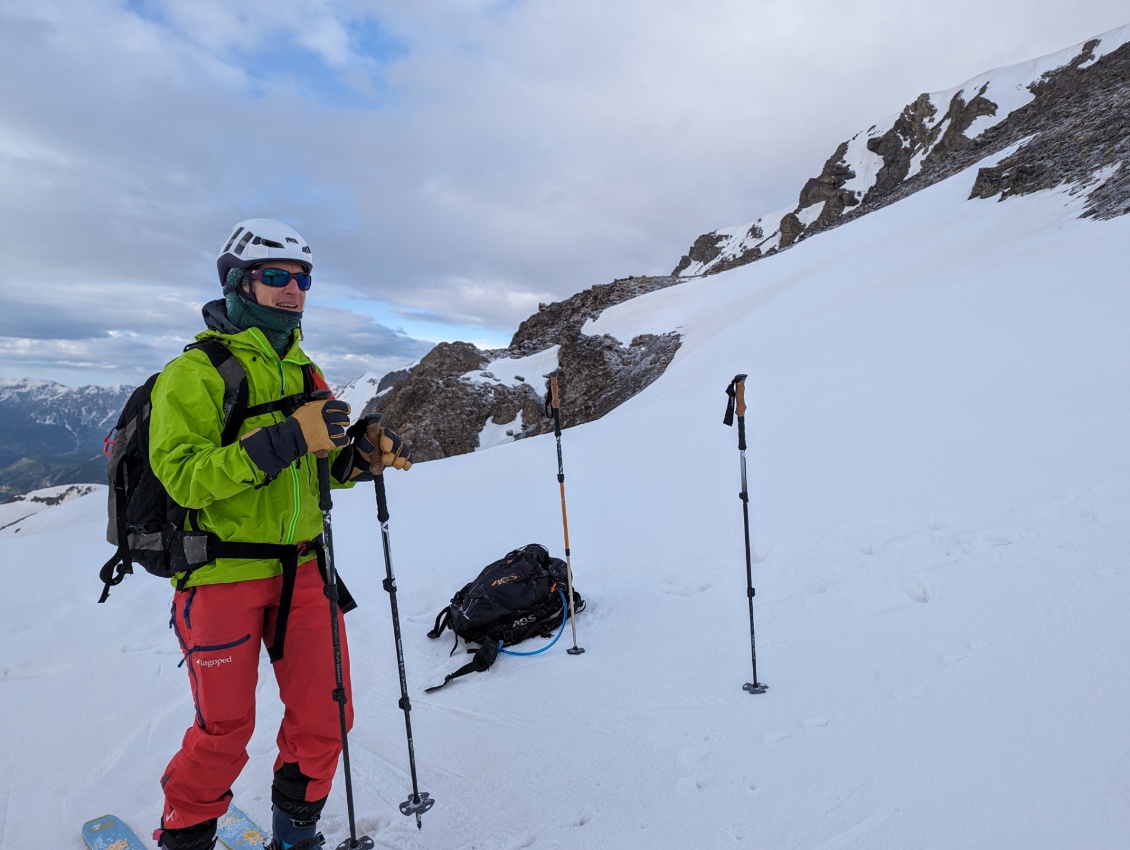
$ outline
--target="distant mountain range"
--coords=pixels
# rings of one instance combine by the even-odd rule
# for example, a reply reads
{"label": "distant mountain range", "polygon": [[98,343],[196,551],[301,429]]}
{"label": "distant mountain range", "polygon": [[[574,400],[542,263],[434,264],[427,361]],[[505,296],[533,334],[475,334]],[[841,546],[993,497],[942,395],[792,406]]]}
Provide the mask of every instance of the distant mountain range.
{"label": "distant mountain range", "polygon": [[[0,379],[0,501],[31,491],[58,485],[106,483],[106,458],[103,453],[104,441],[114,426],[134,387],[125,385],[68,387],[54,382],[23,379]],[[393,373],[384,377],[368,374],[335,393],[338,397],[344,397],[359,411],[394,380],[406,373]]]}
{"label": "distant mountain range", "polygon": [[133,388],[125,386],[71,388],[49,381],[0,379],[0,499],[52,485],[78,483],[105,483],[105,459],[102,454],[103,439],[116,421],[121,409]]}

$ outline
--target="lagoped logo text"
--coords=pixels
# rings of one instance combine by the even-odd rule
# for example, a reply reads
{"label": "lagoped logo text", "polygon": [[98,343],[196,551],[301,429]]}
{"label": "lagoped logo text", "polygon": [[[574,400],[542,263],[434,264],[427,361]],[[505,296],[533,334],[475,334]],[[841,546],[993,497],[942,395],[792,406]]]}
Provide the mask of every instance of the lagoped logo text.
{"label": "lagoped logo text", "polygon": [[227,658],[205,659],[196,658],[196,665],[203,667],[216,667],[225,664],[232,663],[233,659],[230,654]]}

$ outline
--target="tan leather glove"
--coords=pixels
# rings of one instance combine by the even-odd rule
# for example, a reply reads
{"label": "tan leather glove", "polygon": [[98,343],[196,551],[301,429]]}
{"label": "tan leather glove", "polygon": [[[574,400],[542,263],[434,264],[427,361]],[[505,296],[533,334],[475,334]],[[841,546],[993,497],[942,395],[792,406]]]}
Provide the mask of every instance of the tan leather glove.
{"label": "tan leather glove", "polygon": [[289,417],[297,422],[306,445],[306,453],[327,453],[332,449],[348,445],[346,430],[349,426],[350,405],[346,402],[336,399],[309,401]]}
{"label": "tan leather glove", "polygon": [[381,428],[379,433],[380,463],[385,466],[390,466],[396,469],[407,470],[412,466],[411,453],[406,443],[394,432],[386,428]]}
{"label": "tan leather glove", "polygon": [[[380,415],[375,415],[358,421],[348,429],[348,434],[353,440],[338,456],[332,468],[333,475],[342,483],[353,481],[371,481],[386,466],[406,470],[411,467],[411,454],[403,440],[392,431],[380,425]],[[379,444],[381,451],[375,450]]]}
{"label": "tan leather glove", "polygon": [[273,478],[297,459],[309,453],[328,453],[331,449],[347,445],[348,441],[345,430],[349,423],[349,404],[343,401],[334,399],[320,399],[303,405],[284,421],[271,426],[255,429],[242,437],[240,441],[251,459],[269,478]]}

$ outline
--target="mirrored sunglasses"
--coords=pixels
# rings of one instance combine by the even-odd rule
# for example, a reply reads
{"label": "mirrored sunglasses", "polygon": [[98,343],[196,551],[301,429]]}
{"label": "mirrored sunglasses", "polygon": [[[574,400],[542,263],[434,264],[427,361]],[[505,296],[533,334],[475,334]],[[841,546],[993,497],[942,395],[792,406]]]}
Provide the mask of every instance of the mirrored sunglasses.
{"label": "mirrored sunglasses", "polygon": [[308,273],[294,273],[283,269],[267,267],[255,269],[250,272],[249,276],[251,280],[262,282],[269,287],[280,288],[287,286],[292,277],[301,291],[308,291],[312,284],[312,275]]}

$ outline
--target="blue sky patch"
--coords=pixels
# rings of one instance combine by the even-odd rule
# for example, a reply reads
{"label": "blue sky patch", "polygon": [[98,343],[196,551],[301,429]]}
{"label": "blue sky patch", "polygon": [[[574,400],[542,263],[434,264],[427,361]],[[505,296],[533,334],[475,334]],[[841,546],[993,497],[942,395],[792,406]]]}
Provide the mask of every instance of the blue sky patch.
{"label": "blue sky patch", "polygon": [[246,72],[259,83],[262,91],[285,89],[299,94],[326,107],[372,109],[388,105],[392,96],[385,74],[387,68],[408,53],[407,45],[387,34],[377,21],[366,20],[349,24],[350,47],[355,59],[351,66],[338,68],[329,66],[319,54],[298,43],[290,34],[280,34],[262,46],[246,52],[241,64]]}

